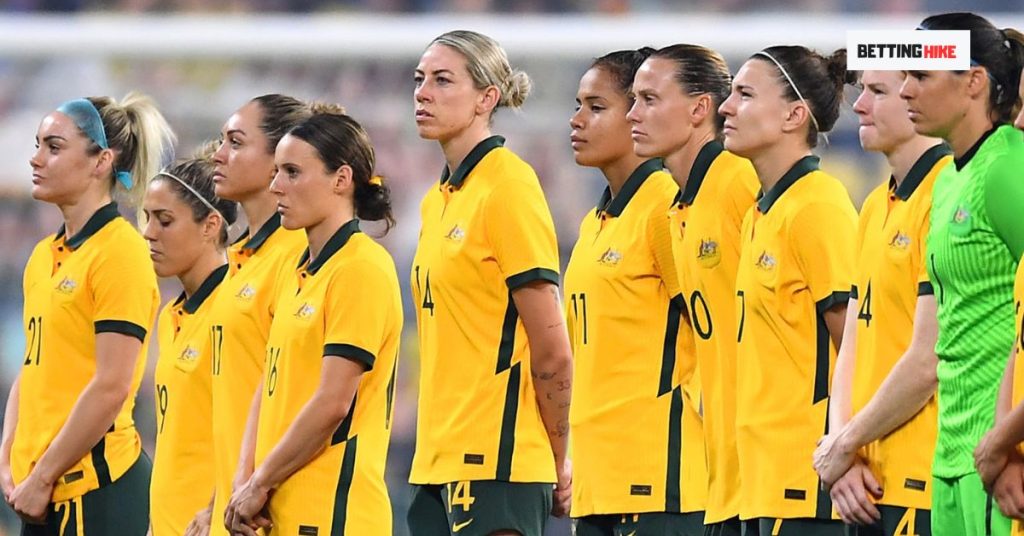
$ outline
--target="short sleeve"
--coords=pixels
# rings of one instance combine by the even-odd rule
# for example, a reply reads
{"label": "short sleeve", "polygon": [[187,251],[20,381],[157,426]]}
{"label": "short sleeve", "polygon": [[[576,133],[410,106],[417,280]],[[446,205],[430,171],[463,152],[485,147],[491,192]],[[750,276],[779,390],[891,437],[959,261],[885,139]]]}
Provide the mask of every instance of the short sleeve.
{"label": "short sleeve", "polygon": [[391,290],[385,286],[389,276],[384,270],[368,261],[358,260],[339,268],[335,274],[324,301],[324,356],[338,356],[362,363],[368,371],[373,368],[378,353],[383,346],[388,320]]}
{"label": "short sleeve", "polygon": [[813,203],[803,208],[795,217],[790,232],[794,252],[806,280],[819,315],[835,306],[848,302],[853,281],[854,265],[854,245],[856,233],[856,215],[851,206],[847,209],[832,203]]}
{"label": "short sleeve", "polygon": [[96,333],[112,332],[128,335],[144,341],[149,328],[155,320],[158,290],[155,272],[150,261],[139,248],[127,246],[122,248],[116,247],[106,248],[93,266],[89,278],[94,307],[94,324]]}
{"label": "short sleeve", "polygon": [[993,165],[990,173],[985,182],[984,200],[991,225],[996,234],[1006,245],[1013,259],[1020,259],[1024,250],[1024,220],[1020,216],[1021,207],[1024,206],[1024,175],[1021,170],[1024,164],[1023,159],[1015,155]]}
{"label": "short sleeve", "polygon": [[917,236],[915,237],[917,248],[915,260],[918,264],[917,269],[918,296],[934,295],[934,290],[927,271],[927,238],[930,228],[930,208],[928,208],[920,220],[917,231]]}
{"label": "short sleeve", "polygon": [[668,210],[654,208],[648,216],[647,234],[655,269],[665,285],[669,296],[676,305],[680,305],[682,289],[679,279],[679,273],[676,266],[673,252],[671,230],[671,222]]}
{"label": "short sleeve", "polygon": [[494,256],[509,289],[513,290],[533,281],[542,280],[558,285],[558,249],[552,218],[542,191],[536,180],[525,180],[511,178],[504,181],[493,190],[485,203],[483,218],[488,240],[493,248]]}

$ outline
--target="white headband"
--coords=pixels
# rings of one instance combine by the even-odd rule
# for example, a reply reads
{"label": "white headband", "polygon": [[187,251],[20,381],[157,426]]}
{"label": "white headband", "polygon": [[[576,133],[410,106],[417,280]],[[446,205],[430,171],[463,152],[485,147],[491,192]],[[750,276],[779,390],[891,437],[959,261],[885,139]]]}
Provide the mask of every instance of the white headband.
{"label": "white headband", "polygon": [[223,214],[208,200],[204,197],[196,190],[182,179],[166,171],[159,171],[156,176],[164,176],[173,179],[186,189],[202,202],[207,208],[216,213],[221,218],[225,225],[227,225],[227,221]]}
{"label": "white headband", "polygon": [[[755,52],[755,55],[760,55],[768,58],[775,64],[786,79],[802,103],[807,107],[808,113],[818,133],[822,134],[824,136],[810,106],[804,98],[794,82],[781,63],[768,53],[764,51]],[[826,144],[827,142],[827,135],[826,137]]]}

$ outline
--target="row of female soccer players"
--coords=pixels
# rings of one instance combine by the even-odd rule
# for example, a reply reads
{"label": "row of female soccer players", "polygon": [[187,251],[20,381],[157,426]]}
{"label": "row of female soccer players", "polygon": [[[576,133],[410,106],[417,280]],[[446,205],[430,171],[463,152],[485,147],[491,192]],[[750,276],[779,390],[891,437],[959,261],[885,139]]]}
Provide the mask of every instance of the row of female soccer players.
{"label": "row of female soccer players", "polygon": [[[1024,195],[1013,174],[1024,159],[1024,140],[1011,126],[1024,54],[1020,36],[967,13],[929,17],[922,28],[971,30],[974,66],[966,72],[864,73],[856,105],[864,149],[885,153],[894,172],[866,201],[859,220],[842,185],[820,169],[811,150],[838,118],[846,72],[842,53],[826,58],[801,46],[773,46],[751,56],[733,78],[720,54],[693,44],[613,53],[596,60],[581,80],[571,139],[577,163],[602,170],[609,186],[582,226],[565,278],[564,309],[559,304],[556,242],[550,215],[534,172],[489,131],[495,109],[522,105],[530,86],[492,39],[470,32],[450,32],[430,43],[416,70],[416,122],[421,137],[439,141],[448,166],[422,203],[422,233],[411,273],[421,360],[419,422],[408,523],[412,534],[541,534],[548,513],[573,516],[576,534],[838,534],[846,529],[833,512],[868,534],[1009,534],[1011,521],[993,511],[987,485],[1007,516],[1024,512],[1024,464],[1013,448],[1022,437],[1008,379],[1004,391],[1006,419],[970,454],[994,419],[996,385],[1013,338],[1012,275],[1024,244],[1013,210]],[[383,480],[402,318],[396,273],[388,253],[358,230],[358,219],[391,221],[387,186],[373,175],[373,150],[361,126],[339,110],[274,95],[255,98],[229,118],[216,151],[158,172],[155,165],[170,131],[150,102],[133,96],[119,104],[103,97],[68,102],[42,120],[33,159],[33,197],[60,206],[66,225],[36,248],[25,270],[27,355],[7,408],[0,463],[4,497],[26,521],[25,534],[143,534],[192,534],[391,534],[391,510]],[[158,294],[152,268],[181,280],[185,293],[161,311],[158,323],[157,450],[152,476],[130,416]],[[144,243],[110,203],[112,190],[144,191]],[[226,231],[238,202],[252,229],[228,247]],[[936,361],[943,408],[935,409]]]}

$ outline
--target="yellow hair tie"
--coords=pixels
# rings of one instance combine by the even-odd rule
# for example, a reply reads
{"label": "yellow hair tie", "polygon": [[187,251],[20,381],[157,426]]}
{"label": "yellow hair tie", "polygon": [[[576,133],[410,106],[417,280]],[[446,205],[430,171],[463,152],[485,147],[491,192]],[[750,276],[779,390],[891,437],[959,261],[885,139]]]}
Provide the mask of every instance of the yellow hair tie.
{"label": "yellow hair tie", "polygon": [[383,182],[383,177],[379,176],[374,176],[368,181],[370,185],[382,186]]}

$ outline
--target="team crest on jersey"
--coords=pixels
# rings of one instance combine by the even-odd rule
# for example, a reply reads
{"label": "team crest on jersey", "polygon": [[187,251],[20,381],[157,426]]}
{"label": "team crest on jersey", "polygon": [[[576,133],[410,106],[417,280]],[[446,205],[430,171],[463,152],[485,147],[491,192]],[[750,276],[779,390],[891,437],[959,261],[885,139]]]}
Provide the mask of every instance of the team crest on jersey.
{"label": "team crest on jersey", "polygon": [[953,222],[959,224],[965,223],[970,217],[970,213],[963,207],[959,206],[956,211],[953,218]]}
{"label": "team crest on jersey", "polygon": [[773,271],[775,268],[777,263],[775,257],[766,251],[763,251],[756,261],[755,266],[760,269],[766,271]]}
{"label": "team crest on jersey", "polygon": [[184,364],[190,364],[194,362],[198,359],[199,355],[199,351],[191,346],[189,345],[181,353],[178,358],[179,363]]}
{"label": "team crest on jersey", "polygon": [[60,293],[68,295],[72,294],[77,287],[77,282],[65,276],[56,287],[55,290]]}
{"label": "team crest on jersey", "polygon": [[606,266],[617,266],[622,259],[622,253],[617,250],[613,248],[608,248],[601,256],[598,260],[599,263]]}
{"label": "team crest on jersey", "polygon": [[303,303],[294,314],[295,318],[304,319],[311,317],[315,313],[315,308],[311,305],[307,303]]}
{"label": "team crest on jersey", "polygon": [[465,237],[465,231],[460,228],[458,224],[455,224],[449,231],[445,236],[445,238],[454,242],[462,242]]}
{"label": "team crest on jersey", "polygon": [[911,244],[912,241],[910,237],[901,231],[897,231],[895,235],[891,239],[888,245],[891,248],[903,251],[907,250]]}
{"label": "team crest on jersey", "polygon": [[697,260],[700,265],[704,267],[712,267],[718,264],[721,259],[721,255],[719,245],[715,240],[708,238],[710,239],[701,239],[700,242],[697,255]]}
{"label": "team crest on jersey", "polygon": [[249,301],[255,297],[256,293],[256,289],[247,283],[238,291],[235,297],[242,300]]}

